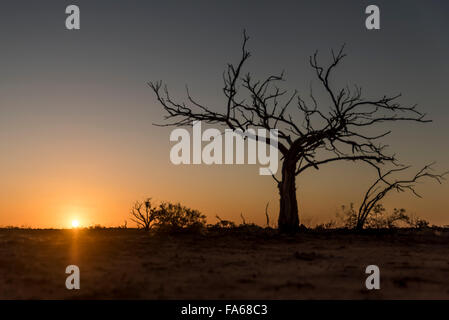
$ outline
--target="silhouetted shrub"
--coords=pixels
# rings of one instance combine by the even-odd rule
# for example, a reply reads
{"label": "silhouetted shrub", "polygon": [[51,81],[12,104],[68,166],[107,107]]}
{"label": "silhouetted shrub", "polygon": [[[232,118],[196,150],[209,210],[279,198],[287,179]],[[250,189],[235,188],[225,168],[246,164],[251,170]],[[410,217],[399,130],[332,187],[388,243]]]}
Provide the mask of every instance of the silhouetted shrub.
{"label": "silhouetted shrub", "polygon": [[[356,227],[358,219],[358,215],[354,208],[354,204],[352,202],[347,208],[344,204],[341,207],[342,212],[337,212],[336,216],[337,218],[344,227],[349,228],[351,229]],[[333,222],[334,226],[339,222]]]}
{"label": "silhouetted shrub", "polygon": [[259,232],[262,230],[264,230],[264,228],[253,223],[247,223],[243,224],[243,223],[236,228],[242,231],[244,231],[250,233],[254,233]]}
{"label": "silhouetted shrub", "polygon": [[217,214],[216,218],[219,220],[216,224],[212,225],[208,225],[208,228],[215,229],[228,229],[235,228],[236,226],[236,224],[234,222],[221,219]]}
{"label": "silhouetted shrub", "polygon": [[98,230],[105,229],[107,228],[99,224],[94,224],[96,225],[90,226],[87,228],[90,230]]}
{"label": "silhouetted shrub", "polygon": [[166,228],[183,229],[185,228],[192,229],[204,227],[206,221],[206,217],[197,210],[189,208],[184,206],[179,203],[175,204],[168,202],[162,202],[159,206],[156,212],[156,225],[161,228]]}
{"label": "silhouetted shrub", "polygon": [[169,202],[163,202],[156,206],[151,202],[151,197],[142,202],[136,202],[131,211],[132,219],[137,224],[138,228],[141,228],[147,231],[154,228],[166,230],[168,229],[173,230],[189,229],[190,230],[198,230],[205,227],[206,217],[197,210],[186,207],[178,203],[174,204]]}
{"label": "silhouetted shrub", "polygon": [[337,224],[336,221],[332,220],[331,221],[317,225],[316,225],[315,229],[320,230],[334,229],[337,228]]}
{"label": "silhouetted shrub", "polygon": [[[398,209],[394,207],[393,212],[394,213],[388,214],[385,208],[382,204],[376,204],[365,220],[364,227],[370,229],[380,229],[404,227],[419,228],[423,228],[428,226],[429,222],[423,219],[409,215],[404,208]],[[342,226],[346,228],[352,229],[357,227],[358,218],[358,214],[353,205],[352,202],[349,207],[342,205],[342,212],[337,214],[337,219],[339,219]],[[334,226],[338,224],[335,222]]]}
{"label": "silhouetted shrub", "polygon": [[157,207],[153,206],[152,201],[151,203],[152,198],[147,198],[144,202],[136,201],[131,210],[131,220],[135,222],[138,228],[142,228],[146,231],[150,230],[156,221],[157,215]]}

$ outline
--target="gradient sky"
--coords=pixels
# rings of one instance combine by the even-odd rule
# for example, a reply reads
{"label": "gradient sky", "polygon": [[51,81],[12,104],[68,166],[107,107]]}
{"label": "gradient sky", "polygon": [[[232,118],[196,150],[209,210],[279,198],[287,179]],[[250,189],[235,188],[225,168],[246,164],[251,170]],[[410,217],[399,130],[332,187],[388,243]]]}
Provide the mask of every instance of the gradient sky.
{"label": "gradient sky", "polygon": [[[403,123],[394,125],[394,133],[385,141],[403,162],[419,167],[431,161],[437,161],[439,170],[449,170],[449,151],[447,145],[449,130],[448,82],[449,76],[449,1],[146,1],[13,1],[0,2],[0,71],[0,226],[69,227],[71,219],[79,219],[82,225],[99,224],[109,226],[119,225],[129,218],[129,209],[134,201],[149,196],[159,200],[180,201],[207,214],[210,222],[216,222],[215,215],[239,222],[241,212],[249,221],[261,224],[265,221],[264,209],[267,202],[273,220],[277,219],[278,192],[272,177],[258,176],[258,166],[173,166],[169,160],[169,129],[151,125],[162,120],[163,112],[145,82],[161,79],[168,83],[176,97],[183,98],[185,84],[189,84],[192,95],[213,108],[224,108],[222,76],[226,63],[239,60],[242,31],[245,27],[251,38],[248,47],[253,55],[246,68],[260,77],[286,70],[287,88],[307,92],[311,80],[317,83],[308,64],[308,56],[318,49],[323,59],[328,58],[329,50],[346,42],[348,56],[338,70],[335,84],[360,84],[369,97],[402,92],[405,105],[415,103],[435,121],[430,124]],[[359,201],[375,175],[369,168],[351,163],[341,163],[308,172],[297,180],[301,221],[312,225],[333,218],[340,205]],[[417,188],[425,199],[415,199],[409,194],[392,194],[384,202],[388,208],[402,207],[436,224],[449,224],[449,182],[441,186],[429,181]],[[376,3],[381,9],[381,31],[369,31],[364,28],[365,6]],[[81,31],[65,30],[65,6],[76,3],[81,8]]]}

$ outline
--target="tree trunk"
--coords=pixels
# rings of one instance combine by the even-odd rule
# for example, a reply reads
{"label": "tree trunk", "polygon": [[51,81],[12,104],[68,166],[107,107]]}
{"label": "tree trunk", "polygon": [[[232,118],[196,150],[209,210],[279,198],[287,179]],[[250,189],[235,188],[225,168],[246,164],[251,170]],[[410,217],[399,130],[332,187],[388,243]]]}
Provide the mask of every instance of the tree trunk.
{"label": "tree trunk", "polygon": [[359,231],[363,230],[366,219],[366,215],[364,213],[360,213],[362,214],[359,214],[359,219],[358,217],[356,225],[355,230]]}
{"label": "tree trunk", "polygon": [[296,233],[299,229],[299,223],[298,208],[296,194],[296,185],[295,181],[296,175],[295,176],[296,165],[296,161],[290,161],[286,159],[283,164],[282,169],[282,179],[278,185],[280,196],[280,210],[278,222],[278,226],[279,230],[283,233]]}

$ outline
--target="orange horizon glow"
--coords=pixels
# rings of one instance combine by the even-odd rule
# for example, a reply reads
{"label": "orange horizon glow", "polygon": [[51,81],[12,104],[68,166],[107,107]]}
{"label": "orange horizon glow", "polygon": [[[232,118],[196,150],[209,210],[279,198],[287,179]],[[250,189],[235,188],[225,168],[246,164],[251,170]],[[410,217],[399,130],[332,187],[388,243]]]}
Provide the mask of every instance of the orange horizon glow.
{"label": "orange horizon glow", "polygon": [[[107,227],[116,227],[122,225],[126,219],[129,227],[133,227],[129,214],[130,209],[134,202],[149,197],[159,200],[178,202],[201,211],[208,217],[208,223],[216,223],[216,215],[224,219],[241,223],[241,213],[247,222],[265,225],[265,205],[269,203],[268,211],[272,223],[277,221],[278,211],[278,193],[273,178],[258,176],[258,166],[174,166],[166,163],[167,174],[153,174],[151,170],[136,182],[132,173],[119,184],[112,183],[112,177],[95,180],[89,180],[90,173],[73,172],[71,177],[66,176],[66,181],[72,179],[72,184],[67,185],[52,179],[50,173],[41,179],[29,183],[29,187],[14,192],[8,200],[0,202],[0,226],[21,226],[37,228],[61,228],[74,227],[71,223],[75,219],[84,226],[101,225]],[[342,205],[349,205],[352,201],[357,205],[370,180],[358,181],[361,175],[369,175],[363,167],[353,167],[350,163],[333,166],[324,167],[318,171],[311,171],[298,181],[298,202],[300,210],[300,222],[311,226],[331,220]],[[419,186],[423,199],[415,198],[409,194],[392,194],[383,202],[390,211],[395,207],[406,208],[407,212],[429,220],[431,224],[442,225],[449,224],[449,220],[444,209],[446,198],[441,195],[447,186],[427,182]],[[123,174],[118,171],[118,176]]]}

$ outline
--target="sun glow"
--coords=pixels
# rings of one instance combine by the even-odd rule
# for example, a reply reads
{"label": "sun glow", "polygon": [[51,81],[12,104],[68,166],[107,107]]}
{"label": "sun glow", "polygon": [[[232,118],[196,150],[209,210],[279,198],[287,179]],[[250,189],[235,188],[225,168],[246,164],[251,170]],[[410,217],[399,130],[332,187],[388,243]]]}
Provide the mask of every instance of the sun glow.
{"label": "sun glow", "polygon": [[72,220],[72,224],[71,222],[73,228],[78,228],[80,224],[78,220]]}

